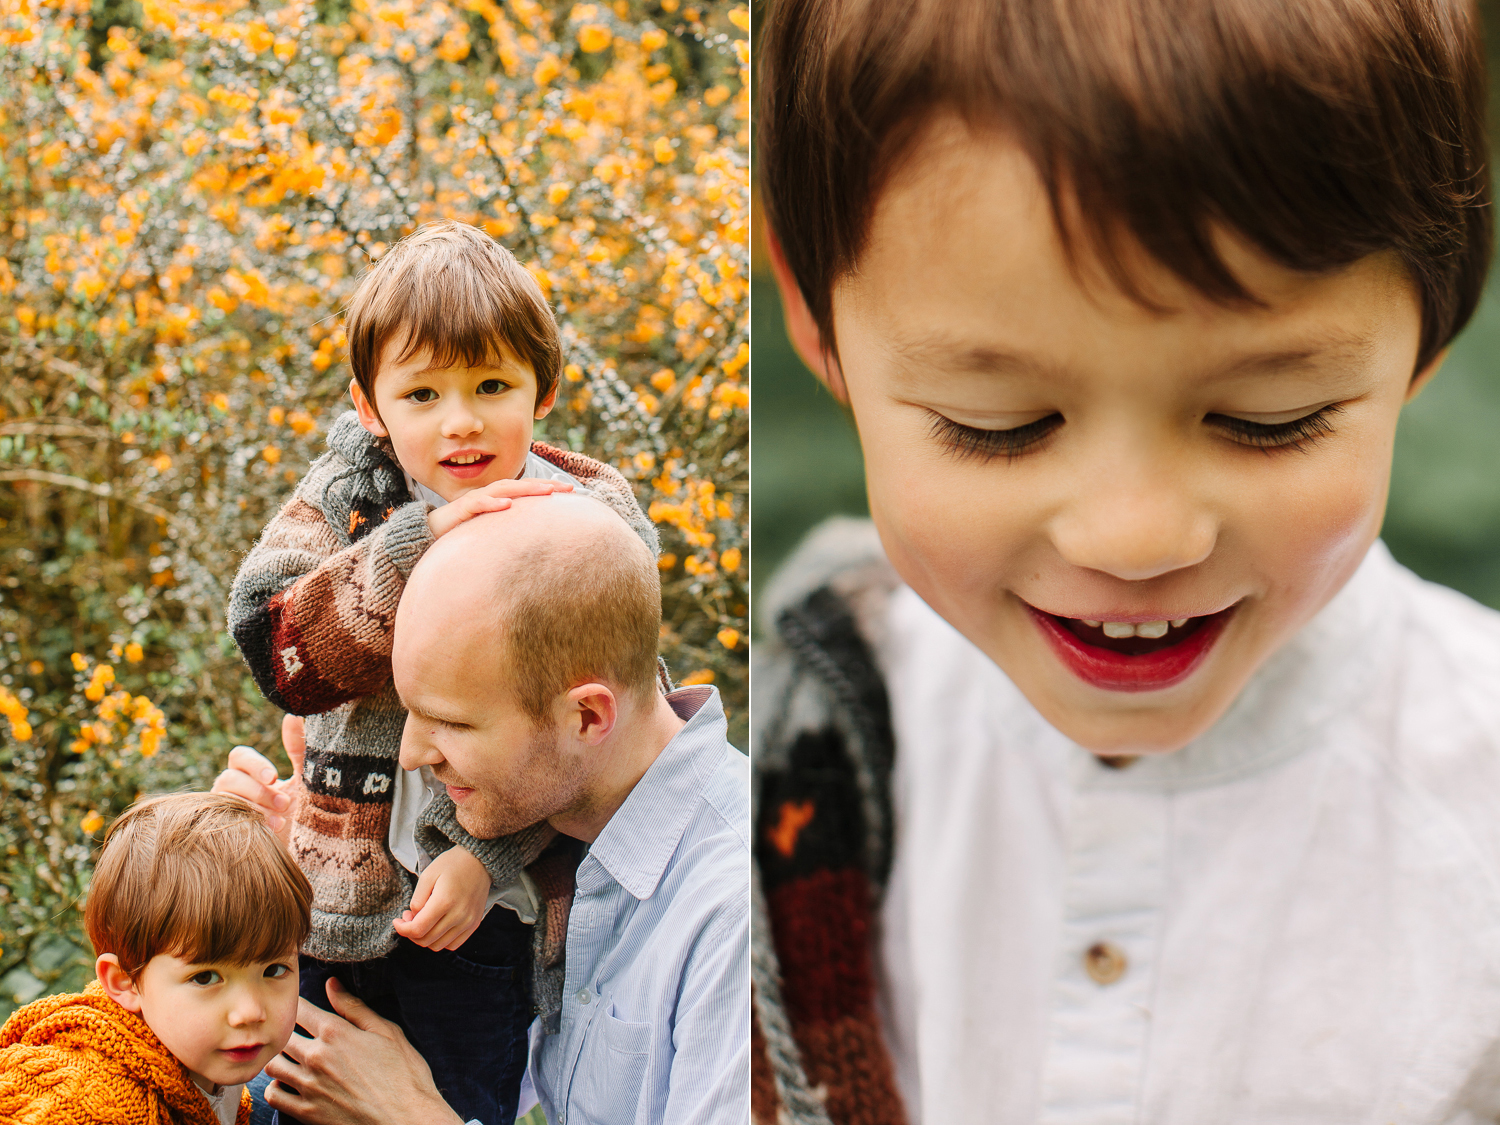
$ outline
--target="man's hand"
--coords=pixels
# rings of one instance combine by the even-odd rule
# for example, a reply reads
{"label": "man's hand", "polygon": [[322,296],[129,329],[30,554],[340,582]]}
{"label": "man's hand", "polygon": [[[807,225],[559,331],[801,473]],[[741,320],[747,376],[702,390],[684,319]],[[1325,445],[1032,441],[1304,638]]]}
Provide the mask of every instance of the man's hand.
{"label": "man's hand", "polygon": [[406,1039],[398,1026],[381,1018],[331,978],[326,990],[338,1016],[326,1012],[299,998],[297,1021],[312,1037],[294,1033],[282,1052],[264,1067],[274,1082],[264,1091],[268,1105],[311,1125],[462,1125],[462,1120],[443,1100],[434,1085],[428,1065]]}
{"label": "man's hand", "polygon": [[440,537],[460,524],[484,512],[500,511],[509,507],[513,498],[528,496],[538,496],[574,490],[572,483],[545,479],[522,479],[497,481],[466,493],[442,507],[431,510],[428,514],[429,525],[435,538]]}
{"label": "man's hand", "polygon": [[461,847],[454,846],[432,861],[420,875],[409,909],[392,925],[396,932],[417,944],[433,950],[456,949],[477,929],[485,914],[485,905],[491,886],[490,876],[479,860]]}
{"label": "man's hand", "polygon": [[214,781],[211,791],[239,796],[261,809],[268,825],[284,845],[289,841],[290,821],[287,815],[292,805],[292,789],[300,779],[306,751],[303,717],[288,714],[282,719],[282,743],[292,764],[292,773],[289,778],[278,780],[276,769],[270,761],[249,746],[235,746],[229,754],[227,767]]}

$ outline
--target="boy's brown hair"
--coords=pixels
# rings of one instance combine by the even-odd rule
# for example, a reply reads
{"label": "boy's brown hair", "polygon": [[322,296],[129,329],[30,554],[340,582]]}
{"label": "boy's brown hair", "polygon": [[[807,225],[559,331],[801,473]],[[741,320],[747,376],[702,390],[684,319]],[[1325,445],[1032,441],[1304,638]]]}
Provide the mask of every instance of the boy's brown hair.
{"label": "boy's brown hair", "polygon": [[86,928],[97,955],[114,953],[132,978],[155,956],[164,953],[195,963],[247,964],[275,960],[300,947],[309,933],[312,892],[307,879],[252,805],[235,797],[209,793],[181,793],[139,800],[115,821],[107,833],[89,890],[85,914]]}
{"label": "boy's brown hair", "polygon": [[447,220],[429,223],[389,248],[361,279],[346,310],[346,332],[352,376],[374,408],[374,385],[380,358],[387,343],[400,332],[405,334],[405,344],[396,362],[404,362],[424,349],[431,349],[434,364],[445,367],[461,359],[468,367],[503,359],[502,345],[531,367],[536,377],[538,406],[556,385],[561,369],[562,352],[556,321],[537,281],[510,252],[479,229],[465,223]]}
{"label": "boy's brown hair", "polygon": [[1147,303],[1129,276],[1121,240],[1128,237],[1200,292],[1224,302],[1255,301],[1221,259],[1212,239],[1215,227],[1233,229],[1285,268],[1320,273],[1380,251],[1395,251],[1419,290],[1422,318],[1417,369],[1435,357],[1472,315],[1485,277],[1491,244],[1483,56],[1476,13],[1466,0],[794,0],[771,0],[759,44],[758,173],[768,218],[826,345],[836,356],[831,290],[857,264],[879,194],[935,112],[951,109],[974,127],[1002,127],[1018,140],[1037,166],[1066,246],[1083,238],[1124,291]]}

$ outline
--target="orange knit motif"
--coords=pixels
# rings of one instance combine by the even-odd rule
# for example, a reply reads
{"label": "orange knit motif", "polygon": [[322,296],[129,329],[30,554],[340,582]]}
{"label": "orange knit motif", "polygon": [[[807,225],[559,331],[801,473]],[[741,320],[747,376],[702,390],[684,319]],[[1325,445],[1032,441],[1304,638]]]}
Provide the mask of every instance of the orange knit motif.
{"label": "orange knit motif", "polygon": [[[0,1030],[0,1122],[17,1125],[220,1125],[210,1105],[181,1062],[171,1055],[141,1017],[124,1010],[94,981],[81,993],[44,997],[16,1011]],[[248,1090],[243,1092],[235,1125],[248,1125],[251,1102]]]}

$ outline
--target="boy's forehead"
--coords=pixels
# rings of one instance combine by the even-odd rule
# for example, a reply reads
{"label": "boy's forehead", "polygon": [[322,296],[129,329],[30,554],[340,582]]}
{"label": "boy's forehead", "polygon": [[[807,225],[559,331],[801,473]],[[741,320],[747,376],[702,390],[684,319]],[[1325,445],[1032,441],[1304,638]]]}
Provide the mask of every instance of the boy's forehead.
{"label": "boy's forehead", "polygon": [[1190,285],[1122,234],[1116,247],[1135,291],[1124,290],[1088,240],[1064,240],[1035,165],[1003,130],[972,131],[952,120],[937,119],[881,193],[858,268],[836,283],[833,305],[840,346],[851,323],[865,326],[881,339],[889,357],[905,366],[961,373],[1065,376],[1067,354],[1090,344],[1093,332],[1121,326],[1185,327],[1210,334],[1224,352],[1211,358],[1228,376],[1267,373],[1315,364],[1338,366],[1369,357],[1381,318],[1418,305],[1415,287],[1395,254],[1387,251],[1320,274],[1288,269],[1236,233],[1220,228],[1212,232],[1220,257],[1254,299],[1245,301],[1214,300]]}
{"label": "boy's forehead", "polygon": [[404,376],[415,376],[454,369],[526,367],[505,340],[497,336],[487,342],[488,354],[471,364],[459,348],[440,340],[412,340],[408,329],[402,327],[393,331],[383,344],[380,354],[378,372],[398,371]]}

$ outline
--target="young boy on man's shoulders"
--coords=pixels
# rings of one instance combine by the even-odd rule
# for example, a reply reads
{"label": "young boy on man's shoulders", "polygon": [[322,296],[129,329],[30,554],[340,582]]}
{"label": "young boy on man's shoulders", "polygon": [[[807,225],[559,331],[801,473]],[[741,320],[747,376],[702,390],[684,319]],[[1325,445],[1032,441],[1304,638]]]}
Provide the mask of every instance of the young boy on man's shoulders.
{"label": "young boy on man's shoulders", "polygon": [[[428,770],[403,772],[397,762],[406,714],[391,683],[392,629],[406,578],[433,542],[480,513],[505,509],[515,498],[578,490],[612,507],[655,553],[656,533],[621,473],[588,457],[531,441],[533,422],[551,411],[563,362],[557,324],[536,280],[504,247],[470,224],[439,222],[426,225],[389,249],[361,280],[345,316],[355,410],[336,420],[328,436],[329,451],[313,465],[242,564],[231,592],[227,623],[262,691],[278,707],[306,718],[307,757],[296,795],[277,794],[292,823],[289,846],[314,888],[312,933],[303,949],[302,994],[326,1010],[331,976],[405,1030],[461,1113],[500,1125],[514,1116],[535,1002],[556,992],[563,935],[546,933],[543,889],[527,872],[556,834],[540,823],[496,839],[476,840],[459,825],[453,803]],[[475,1075],[474,1057],[500,1061],[498,1081]],[[576,848],[545,862],[576,862]]]}

